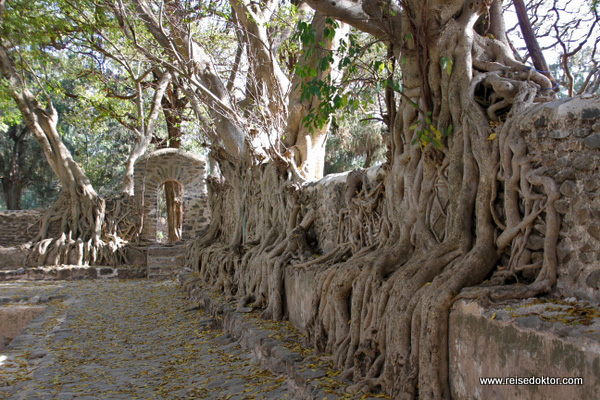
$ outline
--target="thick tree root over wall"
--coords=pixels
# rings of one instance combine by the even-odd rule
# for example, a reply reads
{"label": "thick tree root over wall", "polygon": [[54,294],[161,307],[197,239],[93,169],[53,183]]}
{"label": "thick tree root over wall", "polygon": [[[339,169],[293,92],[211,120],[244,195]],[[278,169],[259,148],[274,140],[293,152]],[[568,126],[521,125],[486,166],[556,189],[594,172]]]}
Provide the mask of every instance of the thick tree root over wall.
{"label": "thick tree root over wall", "polygon": [[[321,351],[331,354],[337,366],[356,383],[349,389],[384,391],[396,399],[433,399],[450,398],[448,363],[448,320],[450,307],[457,297],[500,299],[530,297],[550,291],[556,282],[556,244],[561,223],[553,205],[560,195],[555,182],[538,168],[537,161],[529,156],[517,124],[532,103],[543,101],[550,84],[548,79],[513,60],[507,47],[493,39],[472,34],[473,26],[487,3],[473,0],[441,29],[438,42],[429,48],[428,92],[407,82],[392,128],[389,158],[376,179],[368,179],[361,170],[349,173],[338,204],[322,205],[314,182],[301,187],[284,160],[239,168],[225,159],[220,160],[224,179],[212,179],[209,185],[212,218],[210,230],[188,248],[187,265],[198,273],[198,279],[239,300],[241,307],[249,305],[263,309],[265,318],[284,319],[284,268],[309,268],[318,270],[309,322],[306,329],[310,343]],[[412,145],[416,128],[425,133],[452,131],[447,137],[439,137],[440,146],[430,144]],[[528,237],[535,230],[544,237],[544,248],[534,253],[526,248]],[[454,61],[451,73],[439,68],[441,58]],[[331,227],[324,222],[333,220],[324,209],[336,214]],[[401,49],[411,56],[411,48]],[[326,241],[334,246],[321,247]]]}

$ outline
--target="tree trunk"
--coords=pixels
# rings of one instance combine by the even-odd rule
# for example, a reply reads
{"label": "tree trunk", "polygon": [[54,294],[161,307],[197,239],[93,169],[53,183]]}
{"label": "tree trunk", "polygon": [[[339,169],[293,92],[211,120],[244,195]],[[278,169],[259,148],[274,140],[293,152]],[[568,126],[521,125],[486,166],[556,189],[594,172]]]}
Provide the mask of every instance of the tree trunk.
{"label": "tree trunk", "polygon": [[[82,169],[73,159],[70,153],[61,140],[57,130],[58,115],[50,99],[48,101],[48,108],[44,109],[25,86],[16,70],[6,47],[0,43],[0,71],[6,80],[8,89],[16,103],[29,130],[41,147],[50,166],[62,185],[60,197],[54,205],[44,214],[40,231],[30,252],[28,262],[36,265],[64,263],[80,264],[85,263],[108,262],[112,254],[101,239],[105,208],[104,200],[97,195]],[[60,223],[58,237],[48,238],[48,229],[51,222]]]}
{"label": "tree trunk", "polygon": [[[462,289],[480,284],[491,273],[502,253],[514,260],[526,237],[521,233],[537,224],[545,226],[544,260],[535,279],[522,286],[503,287],[503,272],[498,270],[492,282],[500,284],[482,291],[494,298],[522,297],[549,291],[556,280],[556,240],[560,222],[552,203],[559,197],[556,183],[536,169],[516,126],[521,114],[551,89],[550,79],[514,60],[507,45],[494,37],[478,35],[473,28],[492,2],[480,0],[434,1],[405,0],[400,8],[373,0],[341,0],[334,2],[308,1],[315,9],[366,30],[391,43],[402,63],[402,94],[391,124],[389,159],[372,185],[360,170],[349,173],[341,196],[333,251],[313,257],[319,246],[311,247],[310,226],[328,232],[322,204],[310,195],[313,185],[298,190],[297,181],[282,160],[256,165],[237,164],[224,157],[218,158],[225,181],[210,180],[211,204],[215,217],[207,234],[189,248],[188,265],[216,289],[251,300],[268,318],[283,318],[283,270],[291,263],[295,269],[314,267],[316,277],[307,338],[318,349],[331,354],[336,365],[356,381],[349,391],[382,390],[395,399],[441,399],[450,398],[448,363],[448,315],[453,299]],[[507,214],[498,216],[492,209],[501,204]],[[517,262],[507,266],[509,273],[518,274]],[[475,94],[485,97],[482,105],[475,101]]]}
{"label": "tree trunk", "polygon": [[179,183],[172,181],[168,181],[164,183],[165,188],[166,206],[167,211],[168,233],[168,241],[173,242],[178,241],[182,239],[182,234],[183,212],[182,207],[183,187]]}
{"label": "tree trunk", "polygon": [[[312,27],[315,31],[315,42],[323,45],[312,51],[308,57],[301,55],[299,64],[304,67],[316,68],[316,78],[294,76],[292,84],[293,89],[289,101],[289,113],[283,141],[284,145],[291,150],[293,160],[301,175],[307,180],[320,179],[323,175],[326,139],[330,126],[329,121],[319,126],[315,125],[307,126],[304,119],[308,114],[318,112],[320,100],[315,96],[307,100],[301,101],[303,85],[314,79],[336,85],[341,77],[341,71],[332,68],[340,60],[337,51],[341,39],[350,28],[346,23],[336,30],[336,35],[333,40],[325,39],[324,34],[326,26],[326,15],[316,12],[313,18]],[[329,69],[321,70],[317,67],[318,61],[327,56],[330,51],[335,55]]]}
{"label": "tree trunk", "polygon": [[3,173],[2,181],[2,185],[5,198],[5,203],[8,210],[19,210],[22,192],[25,178],[22,170],[25,153],[27,146],[25,139],[28,129],[17,125],[12,125],[9,129],[7,133],[13,144],[8,160],[4,160],[4,157],[0,156],[0,169]]}
{"label": "tree trunk", "polygon": [[526,8],[523,0],[512,0],[517,14],[519,24],[528,50],[535,68],[552,82],[552,87],[557,89],[557,85],[550,71],[542,51],[540,47],[528,17]]}
{"label": "tree trunk", "polygon": [[[172,81],[165,95],[162,99],[162,108],[167,126],[167,139],[163,142],[159,143],[158,148],[180,148],[181,144],[182,131],[181,128],[183,120],[182,115],[188,102],[186,98],[180,95],[179,85],[174,81]],[[182,204],[184,187],[177,182],[169,181],[164,183],[168,228],[168,241],[173,242],[178,241],[182,239],[183,210]]]}
{"label": "tree trunk", "polygon": [[3,190],[5,197],[5,203],[8,210],[20,210],[21,208],[20,204],[22,191],[22,185],[20,181],[15,181],[10,178],[2,178],[2,182]]}
{"label": "tree trunk", "polygon": [[152,139],[157,118],[160,112],[162,99],[167,88],[171,80],[172,75],[168,72],[164,72],[158,80],[150,110],[147,120],[146,120],[143,102],[143,93],[140,80],[136,82],[137,99],[136,99],[139,125],[135,127],[131,127],[135,135],[135,141],[126,163],[122,187],[122,193],[127,196],[134,196],[134,171],[135,163],[140,157],[144,155]]}

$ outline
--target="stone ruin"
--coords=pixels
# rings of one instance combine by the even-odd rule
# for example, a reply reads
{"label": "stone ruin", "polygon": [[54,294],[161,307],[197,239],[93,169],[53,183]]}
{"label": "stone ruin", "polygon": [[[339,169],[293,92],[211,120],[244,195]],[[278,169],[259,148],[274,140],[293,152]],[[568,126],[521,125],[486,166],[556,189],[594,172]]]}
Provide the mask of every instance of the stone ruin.
{"label": "stone ruin", "polygon": [[[206,163],[203,157],[178,149],[169,148],[155,151],[140,158],[135,164],[134,177],[135,196],[124,203],[126,207],[133,207],[136,214],[141,216],[141,232],[139,238],[140,243],[151,244],[157,240],[158,200],[159,189],[166,181],[174,181],[183,186],[182,206],[183,210],[182,241],[200,236],[209,225],[210,217],[206,184]],[[24,266],[25,254],[19,250],[19,245],[27,243],[37,235],[44,210],[0,210],[0,270],[5,269],[11,270]],[[50,233],[57,230],[58,226],[50,226]],[[114,201],[107,198],[107,203]],[[144,256],[147,262],[148,256]]]}
{"label": "stone ruin", "polygon": [[183,216],[182,239],[187,240],[198,236],[208,227],[210,216],[205,179],[206,175],[206,161],[201,157],[179,149],[168,148],[155,151],[142,157],[135,162],[134,179],[134,188],[137,206],[142,212],[142,230],[140,236],[140,241],[155,241],[157,237],[158,209],[158,191],[165,182],[172,181],[177,182],[183,186]]}
{"label": "stone ruin", "polygon": [[[453,398],[461,399],[474,398],[600,398],[600,318],[590,318],[589,324],[560,323],[561,316],[571,311],[599,310],[600,296],[600,97],[567,99],[535,106],[517,127],[525,139],[529,153],[535,154],[541,168],[560,185],[561,198],[553,206],[561,215],[561,232],[558,243],[558,280],[554,293],[559,299],[550,301],[531,299],[483,306],[475,301],[460,300],[453,306],[449,321],[449,379]],[[156,240],[157,194],[162,183],[172,180],[184,185],[184,215],[183,238],[197,237],[207,226],[209,218],[204,178],[206,165],[203,159],[177,149],[165,149],[150,154],[137,161],[135,172],[135,203],[142,211],[144,222],[141,238],[147,241]],[[308,201],[316,205],[317,218],[313,227],[325,252],[329,250],[337,228],[346,174],[337,174],[304,186],[302,190]],[[285,300],[289,321],[300,329],[306,325],[312,300],[315,272],[314,268],[298,269],[289,267],[284,270]],[[0,212],[0,259],[2,247],[26,239],[41,214],[29,212]],[[478,382],[479,377],[509,377],[582,377],[584,385],[481,386]],[[526,247],[534,260],[541,256],[543,225],[532,227]],[[154,255],[155,265],[163,265],[177,255],[168,253]],[[371,185],[377,181],[377,166],[366,173]],[[539,318],[545,313],[550,313],[549,319]],[[146,256],[149,266],[151,249]]]}

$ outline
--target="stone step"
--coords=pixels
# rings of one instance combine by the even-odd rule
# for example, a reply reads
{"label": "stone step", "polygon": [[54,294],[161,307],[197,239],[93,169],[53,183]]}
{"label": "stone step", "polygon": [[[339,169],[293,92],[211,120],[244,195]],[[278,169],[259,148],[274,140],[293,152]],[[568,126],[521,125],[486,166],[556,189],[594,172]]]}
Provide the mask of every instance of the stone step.
{"label": "stone step", "polygon": [[172,274],[150,274],[152,275],[148,275],[147,279],[150,280],[168,280],[173,278],[175,276]]}
{"label": "stone step", "polygon": [[183,267],[185,259],[185,246],[181,244],[177,245],[155,245],[148,247],[147,260],[147,279],[170,279],[176,275]]}
{"label": "stone step", "polygon": [[182,270],[182,265],[168,266],[162,265],[164,266],[156,266],[147,268],[147,279],[170,279],[174,277],[178,273]]}
{"label": "stone step", "polygon": [[173,267],[180,267],[184,265],[185,260],[183,256],[179,257],[148,257],[148,263],[147,267],[150,268]]}
{"label": "stone step", "polygon": [[164,246],[152,246],[148,247],[148,257],[170,257],[183,256],[185,253],[185,245],[174,245],[172,246],[166,245]]}

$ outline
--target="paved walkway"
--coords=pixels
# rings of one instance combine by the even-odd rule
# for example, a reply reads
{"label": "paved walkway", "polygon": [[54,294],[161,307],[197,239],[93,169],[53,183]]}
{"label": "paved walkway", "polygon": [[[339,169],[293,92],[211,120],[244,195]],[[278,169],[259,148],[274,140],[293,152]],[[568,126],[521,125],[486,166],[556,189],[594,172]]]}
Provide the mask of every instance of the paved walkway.
{"label": "paved walkway", "polygon": [[66,300],[51,300],[47,309],[4,351],[0,351],[0,399],[198,399],[293,399],[283,379],[265,370],[235,343],[225,336],[202,311],[188,310],[193,306],[172,281],[155,282],[138,280],[134,281],[96,281],[0,283],[0,298],[20,298],[27,296],[40,295],[42,303],[48,296],[59,294],[66,295]]}

